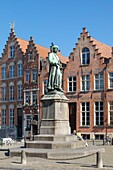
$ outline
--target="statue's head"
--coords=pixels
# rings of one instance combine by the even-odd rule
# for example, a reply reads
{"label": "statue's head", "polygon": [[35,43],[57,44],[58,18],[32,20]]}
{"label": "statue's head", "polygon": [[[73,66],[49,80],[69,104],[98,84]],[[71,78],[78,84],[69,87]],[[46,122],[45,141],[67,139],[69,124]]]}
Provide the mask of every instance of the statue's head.
{"label": "statue's head", "polygon": [[52,44],[50,48],[51,52],[57,53],[58,51],[58,46],[57,46],[52,43]]}

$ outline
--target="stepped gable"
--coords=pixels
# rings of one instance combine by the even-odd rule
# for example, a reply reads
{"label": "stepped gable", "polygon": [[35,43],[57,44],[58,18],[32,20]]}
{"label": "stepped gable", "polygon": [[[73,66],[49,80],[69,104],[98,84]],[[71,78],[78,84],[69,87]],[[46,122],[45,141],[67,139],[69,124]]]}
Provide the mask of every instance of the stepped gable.
{"label": "stepped gable", "polygon": [[[14,31],[14,27],[12,30],[11,28],[11,32],[9,36],[7,41],[6,42],[5,48],[3,50],[2,57],[3,55],[3,54],[7,53],[7,50],[8,42],[12,41],[16,41],[17,45],[19,46],[23,53],[24,55],[26,52],[28,44],[29,46],[29,41],[23,39],[18,37],[17,38]],[[49,51],[50,53],[50,49],[40,45],[36,44],[35,45],[36,49],[38,52],[40,56],[41,57],[46,59],[48,56]],[[68,62],[68,58],[63,56],[59,51],[58,54],[58,55],[61,61],[61,62],[66,64]]]}
{"label": "stepped gable", "polygon": [[112,51],[112,47],[105,44],[93,38],[92,38],[94,45],[95,43],[98,49],[98,52],[102,54],[100,55],[106,58],[110,58],[111,56]]}
{"label": "stepped gable", "polygon": [[[11,31],[8,37],[8,40],[6,41],[5,47],[4,46],[3,53],[2,53],[2,58],[6,57],[7,58],[7,54],[8,54],[8,47],[11,42],[15,42],[16,49],[19,49],[15,51],[20,51],[20,52],[24,53],[24,51],[23,51],[24,48],[23,48],[23,44],[21,48],[21,43],[22,43],[22,40],[20,40],[19,38],[17,38],[17,36],[15,35],[14,28],[11,28]],[[25,43],[23,43],[25,47]],[[23,49],[22,48],[23,48]]]}
{"label": "stepped gable", "polygon": [[10,40],[11,39],[14,41],[16,39],[16,35],[15,34],[14,29],[11,28],[11,31],[8,37],[8,41],[7,39],[5,46],[3,50],[2,57],[3,59],[3,56],[7,54],[8,43]]}
{"label": "stepped gable", "polygon": [[111,57],[112,53],[112,47],[101,42],[95,39],[88,35],[90,34],[88,33],[86,28],[83,28],[82,34],[81,32],[79,39],[78,37],[78,43],[75,44],[76,48],[73,48],[73,52],[70,53],[69,59],[71,59],[72,60],[74,56],[74,53],[76,49],[79,44],[79,43],[81,40],[82,39],[88,38],[89,39],[89,43],[92,44],[92,45],[94,48],[97,55],[100,55],[100,57],[109,58]]}

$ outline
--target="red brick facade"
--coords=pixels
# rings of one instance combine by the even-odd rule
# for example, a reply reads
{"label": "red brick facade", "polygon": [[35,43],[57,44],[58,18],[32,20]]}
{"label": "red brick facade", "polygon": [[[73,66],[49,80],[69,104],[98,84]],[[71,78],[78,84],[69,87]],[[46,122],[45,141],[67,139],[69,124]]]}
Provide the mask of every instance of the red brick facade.
{"label": "red brick facade", "polygon": [[[112,134],[113,136],[113,126],[112,121],[113,117],[112,112],[112,105],[110,109],[109,107],[108,109],[109,102],[113,102],[113,97],[112,76],[110,80],[109,79],[109,73],[113,74],[113,68],[112,47],[106,45],[96,40],[89,36],[87,30],[86,32],[86,28],[84,28],[82,33],[80,34],[80,38],[78,39],[78,43],[76,43],[76,48],[74,48],[72,53],[70,55],[69,61],[66,68],[64,72],[64,91],[66,92],[66,96],[69,98],[70,108],[70,119],[74,120],[70,120],[72,125],[72,131],[75,129],[81,132],[85,138],[91,138],[94,136],[97,138],[101,138],[107,133]],[[82,63],[83,52],[81,51],[85,48],[89,49],[90,55],[90,62],[85,64],[86,63]],[[76,90],[74,91],[69,91],[68,86],[70,86],[68,82],[69,78],[69,77],[73,77],[75,76],[76,78]],[[99,84],[98,75],[99,75],[103,76],[101,84],[103,88],[104,89],[98,88]],[[88,111],[84,106],[86,103],[89,107]],[[89,79],[83,81],[82,78],[86,79],[86,75]],[[75,105],[73,112],[72,110],[71,112],[73,105]],[[89,89],[81,89],[85,87]],[[111,81],[111,87],[109,87],[110,85],[110,81]],[[89,84],[89,87],[87,87],[87,84]],[[101,104],[101,107],[97,106]],[[85,115],[87,115],[88,113],[89,117]],[[95,77],[97,77],[97,81],[96,79]],[[72,122],[75,121],[75,123]],[[86,82],[88,81],[89,83]],[[111,118],[110,116],[111,113]]]}
{"label": "red brick facade", "polygon": [[[11,29],[11,32],[6,43],[5,49],[4,49],[0,63],[0,100],[1,98],[0,105],[0,124],[2,129],[13,129],[15,132],[17,137],[21,137],[27,135],[30,130],[30,122],[32,122],[32,132],[35,134],[39,133],[39,129],[37,129],[37,122],[33,120],[35,119],[36,120],[42,117],[42,108],[40,100],[41,98],[44,94],[44,80],[47,80],[48,76],[48,60],[47,62],[48,53],[50,52],[49,48],[46,48],[42,46],[35,44],[32,37],[31,36],[29,41],[28,41],[17,38],[14,32],[14,29]],[[60,52],[58,53],[60,60],[61,58],[61,62],[65,64],[68,60],[68,58],[63,57]],[[20,75],[17,74],[22,74]]]}

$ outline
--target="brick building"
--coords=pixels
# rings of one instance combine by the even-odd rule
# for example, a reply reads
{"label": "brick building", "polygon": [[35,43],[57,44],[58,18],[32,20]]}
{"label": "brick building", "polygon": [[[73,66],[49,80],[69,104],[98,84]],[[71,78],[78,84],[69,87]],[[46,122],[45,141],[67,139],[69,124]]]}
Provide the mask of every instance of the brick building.
{"label": "brick building", "polygon": [[98,139],[102,139],[105,134],[113,135],[113,47],[104,44],[96,40],[90,36],[85,28],[83,28],[83,32],[80,34],[80,38],[78,38],[78,42],[76,44],[76,48],[74,48],[72,53],[70,54],[69,61],[65,70],[64,71],[64,90],[69,100],[69,108],[70,112],[69,115],[71,128],[72,132],[74,129],[81,132],[84,138],[89,139],[94,138]]}
{"label": "brick building", "polygon": [[[95,137],[97,139],[102,139],[105,134],[111,134],[113,137],[113,65],[113,47],[104,44],[96,40],[90,36],[85,28],[83,28],[83,32],[81,33],[75,48],[68,58],[64,57],[59,50],[58,55],[61,61],[63,68],[63,88],[67,97],[69,100],[69,119],[72,133],[74,129],[81,132],[85,138],[90,139]],[[3,52],[2,57],[0,60],[0,126],[1,124],[0,136],[5,135],[3,134],[14,136],[20,138],[27,134],[31,131],[35,134],[39,134],[39,124],[38,120],[42,118],[42,105],[40,100],[47,91],[47,81],[49,68],[48,63],[47,56],[48,58],[49,49],[39,45],[35,44],[33,39],[31,36],[29,41],[24,40],[16,36],[13,28],[12,28],[4,49]]]}
{"label": "brick building", "polygon": [[[47,59],[49,51],[49,49],[39,45],[35,44],[31,36],[29,41],[19,38],[15,35],[14,28],[12,28],[9,36],[2,54],[2,57],[0,61],[0,126],[1,124],[0,135],[1,137],[8,136],[19,138],[29,134],[30,130],[35,134],[39,133],[39,129],[37,120],[42,116],[40,99],[46,92],[47,81],[48,73],[48,63]],[[59,51],[58,55],[61,60],[63,67],[66,66],[66,62],[68,61],[68,58],[62,56],[62,55]]]}

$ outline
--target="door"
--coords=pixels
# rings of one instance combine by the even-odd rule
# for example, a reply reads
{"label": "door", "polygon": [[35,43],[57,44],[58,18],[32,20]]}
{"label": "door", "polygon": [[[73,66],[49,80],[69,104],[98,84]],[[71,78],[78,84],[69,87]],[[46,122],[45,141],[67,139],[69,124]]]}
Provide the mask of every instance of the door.
{"label": "door", "polygon": [[69,103],[69,120],[71,129],[71,133],[73,133],[73,130],[76,130],[76,103]]}
{"label": "door", "polygon": [[22,138],[22,109],[18,108],[20,109],[17,109],[17,138]]}

